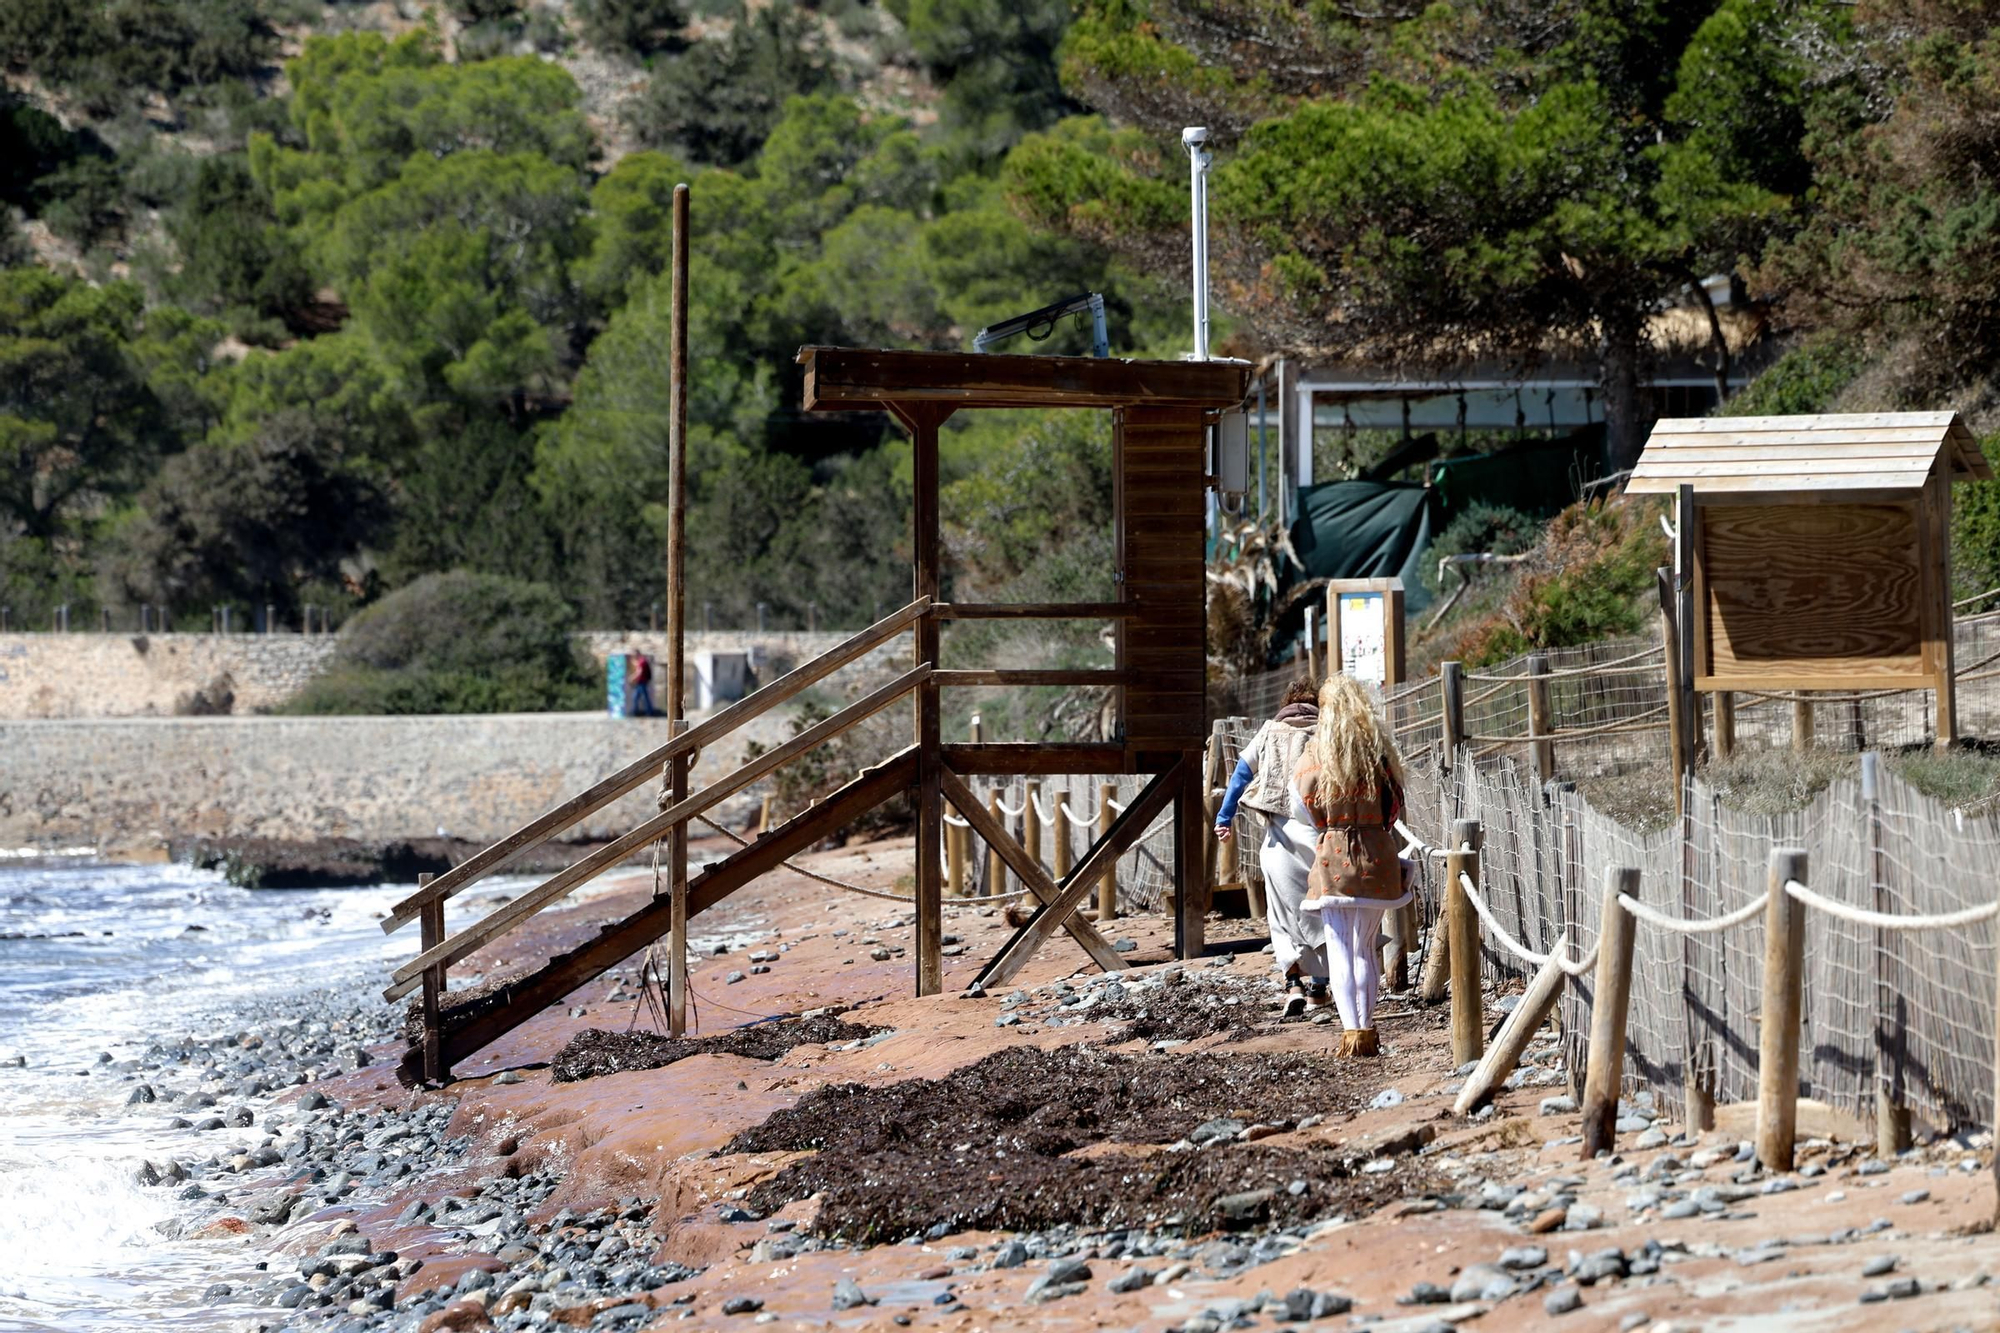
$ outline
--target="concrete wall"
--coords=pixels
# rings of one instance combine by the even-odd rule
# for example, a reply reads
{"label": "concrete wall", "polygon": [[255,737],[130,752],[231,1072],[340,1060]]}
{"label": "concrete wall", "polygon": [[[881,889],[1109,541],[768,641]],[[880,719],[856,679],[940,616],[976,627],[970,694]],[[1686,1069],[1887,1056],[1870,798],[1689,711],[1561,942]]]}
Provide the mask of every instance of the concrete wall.
{"label": "concrete wall", "polygon": [[[215,694],[221,686],[234,695],[233,713],[246,714],[269,710],[291,696],[324,667],[333,650],[334,636],[181,633],[134,635],[81,633],[0,633],[0,719],[174,716],[185,712],[197,690]],[[688,651],[749,652],[763,681],[849,638],[845,632],[718,631],[688,635]],[[665,633],[593,631],[578,636],[580,643],[600,664],[609,653],[637,648],[662,661],[668,644]],[[908,638],[903,635],[873,657],[908,653]],[[656,703],[664,699],[664,689],[655,687]]]}
{"label": "concrete wall", "polygon": [[[599,713],[435,717],[357,718],[213,717],[0,721],[0,846],[135,846],[184,835],[390,839],[446,833],[477,841],[490,841],[668,740],[664,721],[613,721]],[[655,809],[649,787],[587,821],[592,837],[622,833]],[[703,757],[703,769],[734,762],[741,745]]]}

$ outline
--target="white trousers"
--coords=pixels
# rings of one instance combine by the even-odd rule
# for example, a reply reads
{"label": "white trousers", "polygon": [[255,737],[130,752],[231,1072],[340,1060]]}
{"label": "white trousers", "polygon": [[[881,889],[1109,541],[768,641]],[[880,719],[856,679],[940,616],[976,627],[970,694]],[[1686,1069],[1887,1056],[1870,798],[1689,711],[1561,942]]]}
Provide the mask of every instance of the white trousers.
{"label": "white trousers", "polygon": [[1343,904],[1323,906],[1317,909],[1324,924],[1325,945],[1332,997],[1344,1027],[1350,1030],[1372,1028],[1381,979],[1381,956],[1377,941],[1385,906]]}
{"label": "white trousers", "polygon": [[1258,859],[1267,884],[1266,910],[1277,970],[1284,975],[1296,965],[1304,977],[1324,981],[1329,975],[1325,929],[1317,912],[1302,911],[1300,905],[1306,895],[1313,843],[1299,839],[1286,823],[1267,821],[1267,832]]}

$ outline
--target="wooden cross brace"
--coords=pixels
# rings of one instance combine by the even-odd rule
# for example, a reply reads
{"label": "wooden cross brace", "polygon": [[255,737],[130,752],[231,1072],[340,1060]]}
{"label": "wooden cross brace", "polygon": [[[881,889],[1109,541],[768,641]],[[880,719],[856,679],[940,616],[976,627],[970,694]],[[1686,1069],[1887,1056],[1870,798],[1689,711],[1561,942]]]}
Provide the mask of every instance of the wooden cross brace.
{"label": "wooden cross brace", "polygon": [[[1009,862],[1042,901],[1031,916],[977,975],[973,985],[993,987],[1008,983],[1060,927],[1069,927],[1075,912],[1108,865],[1135,843],[1172,799],[1182,784],[1183,759],[1154,777],[1104,834],[1099,837],[1047,898],[1019,863]],[[979,805],[963,782],[946,772],[946,789],[955,803],[961,798],[950,789],[953,782],[966,799],[960,807],[970,823]],[[1007,846],[1018,848],[996,824],[994,832]],[[1104,966],[1123,969],[1124,963],[1112,952],[1113,962]],[[1047,878],[1036,865],[1035,874],[1046,884]],[[993,844],[1006,857],[1007,851],[998,843]]]}

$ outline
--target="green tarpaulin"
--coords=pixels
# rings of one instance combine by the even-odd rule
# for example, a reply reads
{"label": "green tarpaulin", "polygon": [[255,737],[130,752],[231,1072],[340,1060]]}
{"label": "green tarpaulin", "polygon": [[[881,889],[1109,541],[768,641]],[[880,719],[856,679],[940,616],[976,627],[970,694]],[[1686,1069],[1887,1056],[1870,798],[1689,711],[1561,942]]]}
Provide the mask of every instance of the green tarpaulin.
{"label": "green tarpaulin", "polygon": [[1430,595],[1421,578],[1421,557],[1442,523],[1442,506],[1436,492],[1414,484],[1339,480],[1299,490],[1299,515],[1290,533],[1306,579],[1329,578],[1402,577],[1407,607],[1412,613],[1429,603]]}

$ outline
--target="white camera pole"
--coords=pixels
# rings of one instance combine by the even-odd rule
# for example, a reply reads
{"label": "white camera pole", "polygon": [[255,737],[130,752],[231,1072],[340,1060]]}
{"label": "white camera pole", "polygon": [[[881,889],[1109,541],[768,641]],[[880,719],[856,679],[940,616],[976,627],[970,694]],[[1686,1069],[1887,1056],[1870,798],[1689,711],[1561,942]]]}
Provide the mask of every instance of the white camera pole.
{"label": "white camera pole", "polygon": [[1191,164],[1193,279],[1193,306],[1194,360],[1209,360],[1208,269],[1208,229],[1206,175],[1212,159],[1205,147],[1209,133],[1205,127],[1186,127],[1182,134],[1182,142]]}

